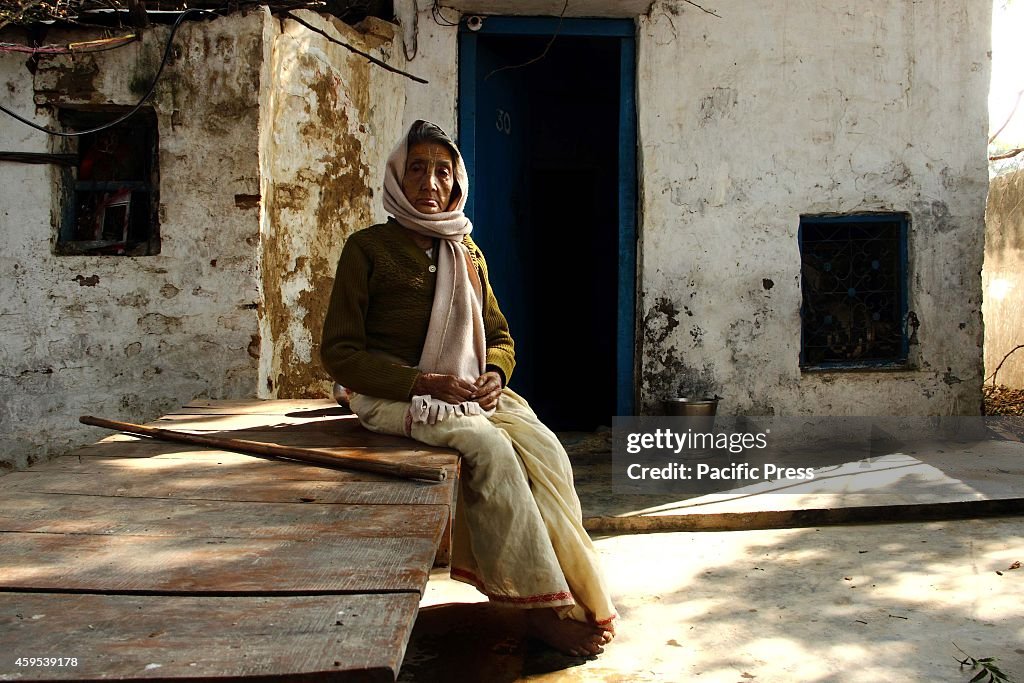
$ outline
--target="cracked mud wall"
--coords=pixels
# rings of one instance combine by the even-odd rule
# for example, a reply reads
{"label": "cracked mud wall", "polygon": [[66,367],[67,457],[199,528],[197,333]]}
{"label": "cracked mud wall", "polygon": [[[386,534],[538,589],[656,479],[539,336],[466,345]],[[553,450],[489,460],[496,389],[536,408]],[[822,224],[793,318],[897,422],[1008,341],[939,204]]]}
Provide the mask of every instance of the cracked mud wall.
{"label": "cracked mud wall", "polygon": [[[77,424],[78,415],[91,414],[135,422],[152,420],[196,397],[219,398],[253,396],[256,388],[259,328],[257,322],[258,160],[256,147],[263,13],[258,11],[209,21],[184,23],[176,36],[175,50],[152,100],[159,136],[161,250],[158,255],[141,257],[52,255],[60,212],[56,167],[0,162],[0,384],[0,468],[16,467],[106,436],[105,432]],[[74,57],[43,57],[33,75],[24,55],[0,55],[0,81],[5,103],[41,125],[55,126],[51,110],[32,101],[75,107],[134,104],[153,78],[169,33],[168,26],[150,26],[142,42],[109,51]],[[61,149],[45,135],[6,118],[0,129],[0,149],[49,153]],[[53,29],[45,39],[55,43],[99,37],[91,31],[61,32]]]}
{"label": "cracked mud wall", "polygon": [[[319,361],[319,337],[342,244],[350,233],[386,219],[380,200],[384,162],[401,133],[405,102],[405,78],[384,70],[292,20],[273,20],[267,26],[259,140],[262,196],[260,264],[263,305],[260,318],[261,349],[259,395],[266,398],[297,398],[330,396],[330,381]],[[371,17],[355,28],[307,11],[295,13],[307,23],[402,69],[400,37],[395,43],[395,26]]]}
{"label": "cracked mud wall", "polygon": [[[987,183],[986,151],[991,1],[986,0],[808,3],[791,0],[770,4],[723,0],[715,5],[719,20],[680,0],[660,0],[638,23],[638,124],[641,178],[640,297],[637,320],[642,321],[639,365],[642,409],[654,413],[664,395],[714,391],[725,397],[719,409],[732,413],[817,414],[978,414],[982,368],[981,272]],[[797,232],[800,214],[905,211],[912,216],[909,239],[909,307],[920,319],[919,344],[911,347],[911,369],[897,372],[801,372],[799,365],[801,284]]]}
{"label": "cracked mud wall", "polygon": [[[993,178],[990,189],[986,219],[986,234],[984,275],[985,361],[985,377],[990,376],[1012,349],[1024,343],[1024,302],[1021,297],[1024,290],[1024,170],[1017,168]],[[1024,348],[1009,356],[996,375],[996,382],[1015,388],[1024,388]]]}

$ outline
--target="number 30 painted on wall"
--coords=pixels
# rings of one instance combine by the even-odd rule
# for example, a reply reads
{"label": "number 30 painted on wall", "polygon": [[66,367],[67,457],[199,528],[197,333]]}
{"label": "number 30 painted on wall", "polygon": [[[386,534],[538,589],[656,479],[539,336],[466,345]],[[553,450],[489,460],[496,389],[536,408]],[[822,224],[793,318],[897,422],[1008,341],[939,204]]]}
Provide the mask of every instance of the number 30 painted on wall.
{"label": "number 30 painted on wall", "polygon": [[499,132],[503,132],[507,135],[510,135],[511,131],[511,121],[509,113],[499,108],[497,110],[496,127]]}

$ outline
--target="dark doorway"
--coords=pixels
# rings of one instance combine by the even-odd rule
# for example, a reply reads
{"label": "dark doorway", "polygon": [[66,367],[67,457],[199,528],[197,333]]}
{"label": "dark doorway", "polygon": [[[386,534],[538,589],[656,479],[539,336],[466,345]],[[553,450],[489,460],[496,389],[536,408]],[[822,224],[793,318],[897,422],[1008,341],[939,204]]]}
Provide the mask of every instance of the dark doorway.
{"label": "dark doorway", "polygon": [[[611,416],[624,413],[619,394],[621,344],[627,344],[631,363],[635,251],[620,255],[623,208],[633,222],[633,192],[622,198],[621,132],[623,37],[599,35],[558,35],[553,42],[548,34],[489,34],[483,31],[470,35],[474,50],[469,64],[463,39],[463,86],[460,101],[460,142],[472,158],[470,215],[474,223],[474,237],[487,255],[493,285],[517,344],[517,368],[509,386],[526,397],[544,422],[556,430],[588,430],[611,423]],[[621,335],[623,302],[629,314],[626,340]],[[466,80],[472,78],[472,102],[467,102]],[[628,281],[627,301],[621,302],[624,276]],[[631,366],[626,378],[632,394]],[[636,183],[631,167],[628,182]]]}

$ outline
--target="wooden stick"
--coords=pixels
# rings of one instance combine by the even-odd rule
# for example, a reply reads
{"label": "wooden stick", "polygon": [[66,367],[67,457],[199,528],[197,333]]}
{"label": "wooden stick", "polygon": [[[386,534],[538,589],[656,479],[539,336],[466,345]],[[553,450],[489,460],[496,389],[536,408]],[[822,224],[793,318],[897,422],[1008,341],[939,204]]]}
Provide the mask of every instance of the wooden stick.
{"label": "wooden stick", "polygon": [[90,416],[80,416],[79,421],[84,424],[167,441],[206,446],[222,450],[280,458],[313,464],[331,466],[392,476],[401,478],[434,481],[445,481],[448,472],[442,468],[396,463],[390,463],[372,459],[338,455],[323,450],[302,448],[269,443],[197,434],[151,427]]}
{"label": "wooden stick", "polygon": [[595,533],[625,533],[725,531],[801,528],[825,526],[945,521],[1004,516],[1019,516],[1024,514],[1024,498],[1017,498],[913,504],[899,504],[842,508],[807,508],[795,510],[761,511],[725,513],[694,513],[686,514],[614,517],[602,516],[584,518],[583,525],[587,531]]}

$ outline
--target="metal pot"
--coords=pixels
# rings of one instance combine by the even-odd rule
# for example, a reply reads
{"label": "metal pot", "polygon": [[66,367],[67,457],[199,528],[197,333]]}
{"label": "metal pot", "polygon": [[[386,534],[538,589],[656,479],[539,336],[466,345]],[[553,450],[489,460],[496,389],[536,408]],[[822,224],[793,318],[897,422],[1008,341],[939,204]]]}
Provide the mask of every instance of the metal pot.
{"label": "metal pot", "polygon": [[720,397],[683,397],[671,398],[663,400],[663,407],[666,416],[696,417],[712,417],[716,415],[717,407]]}

